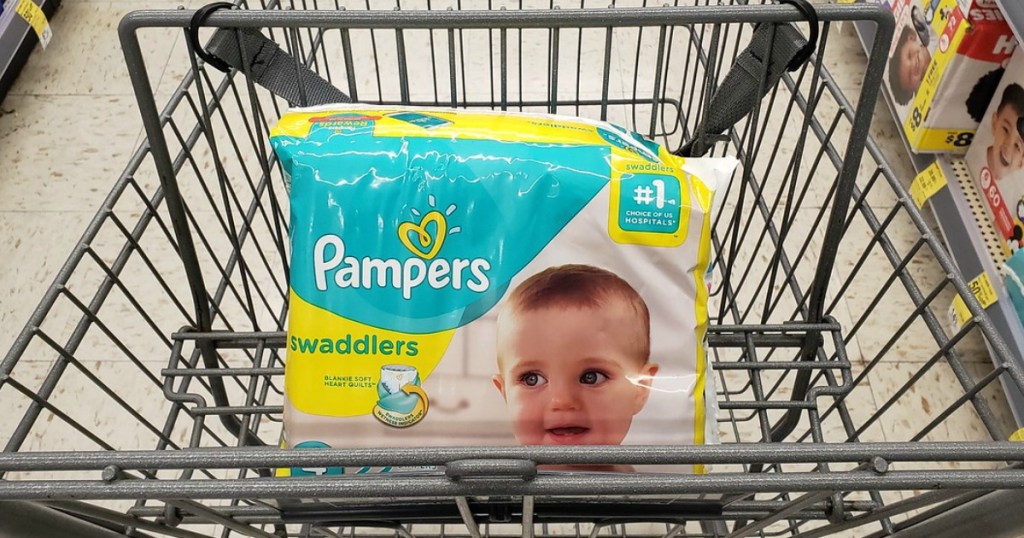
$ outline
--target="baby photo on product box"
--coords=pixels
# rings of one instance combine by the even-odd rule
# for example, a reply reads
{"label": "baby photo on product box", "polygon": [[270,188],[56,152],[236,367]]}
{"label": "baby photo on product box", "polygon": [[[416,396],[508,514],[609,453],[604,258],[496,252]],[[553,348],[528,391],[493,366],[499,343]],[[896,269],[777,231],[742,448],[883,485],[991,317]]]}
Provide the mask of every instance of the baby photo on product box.
{"label": "baby photo on product box", "polygon": [[905,116],[931,62],[932,54],[938,42],[938,36],[935,30],[924,17],[924,12],[915,0],[894,0],[890,6],[896,21],[895,35],[889,57],[888,70],[885,81],[901,118]]}
{"label": "baby photo on product box", "polygon": [[[708,322],[706,273],[710,259],[713,192],[733,173],[734,159],[683,159],[633,133],[606,123],[544,115],[338,106],[292,111],[271,132],[290,189],[291,287],[285,380],[284,446],[299,448],[338,447],[380,448],[485,445],[693,445],[715,441],[714,391],[703,341]],[[321,474],[328,470],[284,469],[279,475]],[[561,466],[554,469],[632,471],[629,467],[586,468]]]}
{"label": "baby photo on product box", "polygon": [[1024,244],[1024,164],[1024,54],[1018,51],[1012,58],[987,110],[972,145],[966,155],[965,160],[981,196],[985,200],[988,212],[994,226],[1000,235],[1007,253],[1014,252]]}

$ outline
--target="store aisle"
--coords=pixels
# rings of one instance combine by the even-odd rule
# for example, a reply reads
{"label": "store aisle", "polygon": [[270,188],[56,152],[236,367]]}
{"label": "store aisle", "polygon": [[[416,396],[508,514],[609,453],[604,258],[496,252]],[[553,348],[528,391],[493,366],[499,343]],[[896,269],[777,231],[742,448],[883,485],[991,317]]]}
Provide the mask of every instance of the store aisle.
{"label": "store aisle", "polygon": [[[3,256],[0,269],[6,276],[0,292],[5,298],[0,309],[0,349],[8,349],[127,163],[139,143],[143,131],[117,37],[117,24],[123,15],[137,9],[172,9],[184,3],[180,0],[121,0],[113,1],[65,0],[51,24],[55,38],[45,51],[38,47],[0,107],[0,160],[4,170],[0,188],[0,225]],[[147,51],[162,51],[166,63],[177,36],[168,32],[165,39],[148,41]],[[163,64],[150,69],[157,81],[163,72]]]}

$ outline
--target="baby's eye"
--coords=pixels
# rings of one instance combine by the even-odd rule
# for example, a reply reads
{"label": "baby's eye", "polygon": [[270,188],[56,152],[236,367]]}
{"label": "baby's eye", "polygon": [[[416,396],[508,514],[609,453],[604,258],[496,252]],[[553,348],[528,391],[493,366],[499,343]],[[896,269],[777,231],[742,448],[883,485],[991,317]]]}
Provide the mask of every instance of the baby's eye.
{"label": "baby's eye", "polygon": [[543,385],[547,382],[546,378],[542,375],[536,372],[529,372],[520,376],[520,382],[525,385],[529,387],[534,387]]}
{"label": "baby's eye", "polygon": [[583,373],[580,377],[580,383],[588,385],[595,385],[603,382],[607,380],[608,376],[601,372],[594,370],[590,370]]}

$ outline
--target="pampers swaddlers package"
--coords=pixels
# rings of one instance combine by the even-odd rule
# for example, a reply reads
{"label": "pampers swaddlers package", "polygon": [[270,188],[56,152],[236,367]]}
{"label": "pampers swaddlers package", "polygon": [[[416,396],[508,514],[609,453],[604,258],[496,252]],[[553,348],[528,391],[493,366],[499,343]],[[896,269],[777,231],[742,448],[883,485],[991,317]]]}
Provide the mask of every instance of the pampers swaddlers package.
{"label": "pampers swaddlers package", "polygon": [[604,123],[559,117],[339,105],[294,111],[282,118],[271,137],[290,184],[291,288],[285,388],[285,445],[292,447],[412,447],[473,445],[700,444],[715,439],[714,394],[702,341],[708,320],[705,274],[709,262],[712,200],[715,187],[732,176],[733,159],[682,159],[635,134]]}

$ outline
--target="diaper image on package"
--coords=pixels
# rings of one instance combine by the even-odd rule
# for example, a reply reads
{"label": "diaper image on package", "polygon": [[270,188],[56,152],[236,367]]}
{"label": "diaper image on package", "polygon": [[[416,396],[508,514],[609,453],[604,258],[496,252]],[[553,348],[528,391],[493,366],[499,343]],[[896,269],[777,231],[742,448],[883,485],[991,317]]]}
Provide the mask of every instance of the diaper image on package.
{"label": "diaper image on package", "polygon": [[385,424],[397,427],[406,427],[414,424],[424,417],[429,404],[426,395],[420,387],[420,380],[416,368],[407,365],[397,364],[391,364],[381,367],[380,378],[377,388],[379,399],[373,409],[373,415]]}
{"label": "diaper image on package", "polygon": [[[290,190],[290,296],[285,375],[284,446],[300,448],[555,445],[686,445],[716,442],[714,390],[703,342],[708,322],[706,274],[711,254],[711,219],[714,191],[732,175],[735,159],[684,159],[634,133],[607,123],[545,115],[344,105],[295,110],[283,117],[270,135]],[[630,471],[627,467],[590,469],[568,466],[560,469]],[[283,468],[278,475],[310,474]]]}
{"label": "diaper image on package", "polygon": [[964,158],[973,180],[986,203],[987,212],[1000,236],[1006,254],[1015,252],[1024,245],[1024,163],[1024,55],[1018,51],[1013,56],[986,112],[974,141]]}

